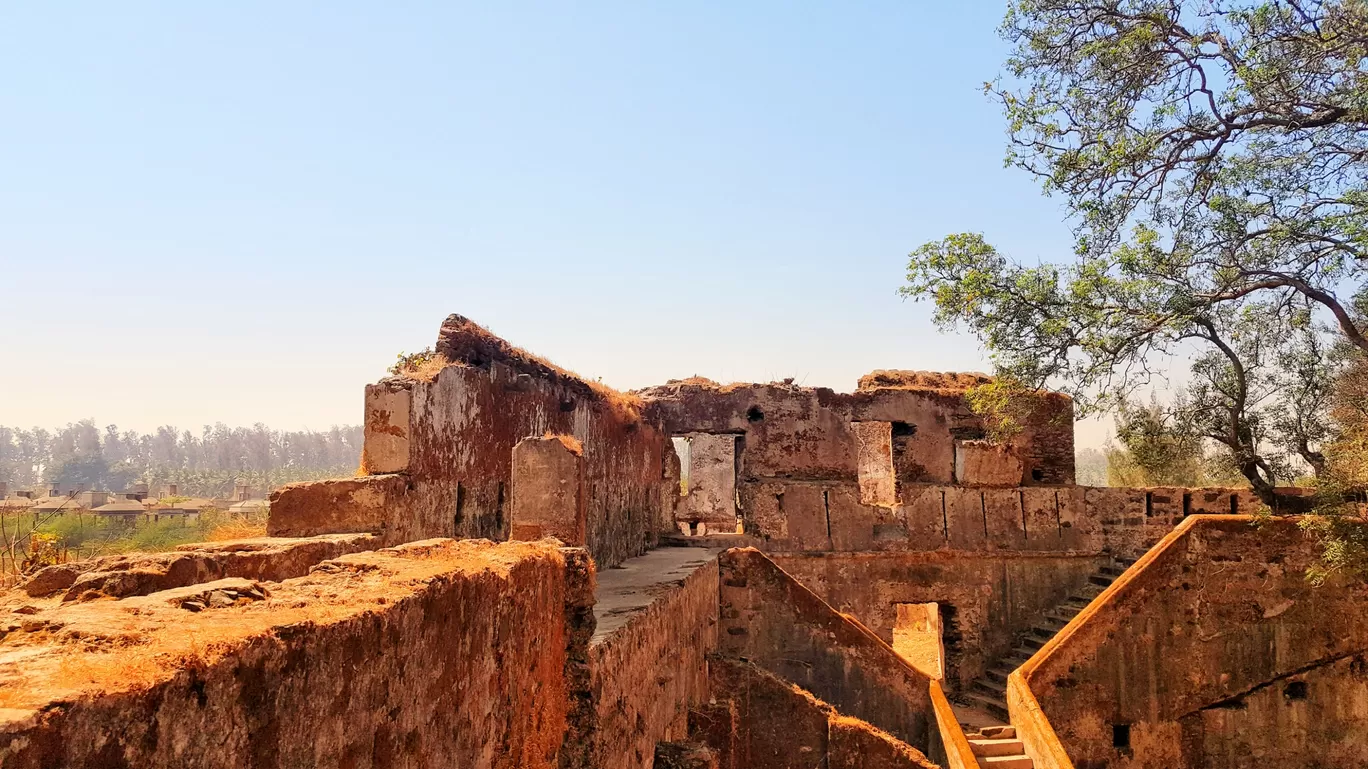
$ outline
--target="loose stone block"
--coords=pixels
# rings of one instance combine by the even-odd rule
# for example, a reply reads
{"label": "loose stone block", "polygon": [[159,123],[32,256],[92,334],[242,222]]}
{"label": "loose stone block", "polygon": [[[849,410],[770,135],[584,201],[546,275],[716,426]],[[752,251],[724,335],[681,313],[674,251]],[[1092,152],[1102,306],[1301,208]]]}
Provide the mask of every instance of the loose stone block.
{"label": "loose stone block", "polygon": [[408,472],[410,463],[410,452],[412,393],[410,388],[391,380],[365,387],[365,400],[364,443],[362,465],[367,474],[398,473]]}
{"label": "loose stone block", "polygon": [[535,540],[550,536],[572,546],[583,546],[588,538],[583,452],[576,441],[564,436],[547,436],[521,440],[513,449],[511,540]]}

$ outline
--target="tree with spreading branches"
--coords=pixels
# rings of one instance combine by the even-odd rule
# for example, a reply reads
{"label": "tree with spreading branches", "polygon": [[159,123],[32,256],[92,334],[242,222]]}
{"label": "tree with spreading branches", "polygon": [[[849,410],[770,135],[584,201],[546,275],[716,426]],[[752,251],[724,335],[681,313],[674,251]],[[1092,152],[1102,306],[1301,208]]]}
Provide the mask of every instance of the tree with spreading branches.
{"label": "tree with spreading branches", "polygon": [[[1368,337],[1340,293],[1345,285],[1362,285],[1368,261],[1368,30],[1368,4],[1358,0],[1328,2],[1275,0],[1020,0],[1011,5],[1000,32],[1014,46],[1003,78],[987,88],[1003,105],[1011,136],[1007,161],[1039,178],[1047,193],[1062,195],[1076,218],[1078,257],[1102,262],[1097,268],[1121,266],[1189,296],[1193,307],[1212,308],[1258,294],[1297,295],[1324,308],[1347,341],[1368,355]],[[1117,246],[1130,243],[1141,262],[1116,266]]]}
{"label": "tree with spreading branches", "polygon": [[1296,455],[1315,469],[1324,468],[1332,337],[1360,356],[1368,355],[1368,327],[1352,309],[1368,275],[1368,3],[1210,0],[1016,0],[1000,30],[1013,49],[1004,74],[986,90],[1003,104],[1010,139],[1007,162],[1038,177],[1046,193],[1061,197],[1074,227],[1075,252],[1065,264],[1024,265],[1010,260],[979,235],[966,233],[925,244],[911,254],[904,296],[934,299],[938,323],[966,326],[986,343],[1001,378],[1025,390],[1051,385],[1074,395],[1082,413],[1117,408],[1139,389],[1168,379],[1171,360],[1191,361],[1183,417],[1220,449],[1265,501],[1275,505],[1274,484],[1295,471],[1286,459]]}

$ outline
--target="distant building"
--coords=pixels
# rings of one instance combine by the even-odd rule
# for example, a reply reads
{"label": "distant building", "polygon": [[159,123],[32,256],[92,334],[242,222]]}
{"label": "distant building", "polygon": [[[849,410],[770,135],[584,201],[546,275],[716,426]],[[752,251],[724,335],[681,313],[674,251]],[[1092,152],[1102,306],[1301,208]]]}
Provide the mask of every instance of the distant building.
{"label": "distant building", "polygon": [[269,501],[262,498],[253,498],[251,488],[245,484],[236,484],[234,491],[233,503],[227,508],[230,513],[237,515],[257,515],[269,512]]}
{"label": "distant building", "polygon": [[31,492],[16,492],[14,495],[0,498],[0,510],[10,513],[22,512],[26,512],[30,510],[34,502],[33,498],[30,496]]}
{"label": "distant building", "polygon": [[229,512],[236,515],[258,515],[268,513],[270,508],[269,500],[257,498],[242,500],[234,503],[227,508]]}
{"label": "distant building", "polygon": [[83,508],[77,495],[54,495],[50,494],[34,500],[30,511],[39,514],[49,514],[84,511],[89,508]]}
{"label": "distant building", "polygon": [[145,515],[146,511],[141,501],[125,497],[94,508],[92,512],[103,517],[120,519],[125,523],[134,523],[140,518]]}
{"label": "distant building", "polygon": [[178,519],[184,522],[196,521],[204,511],[212,509],[220,509],[226,505],[222,501],[206,498],[167,496],[156,500],[145,500],[141,503],[147,515],[155,522],[165,518]]}
{"label": "distant building", "polygon": [[11,494],[8,483],[0,482],[0,511],[11,513],[28,511],[32,507],[34,494],[32,491],[16,490]]}
{"label": "distant building", "polygon": [[242,514],[268,511],[269,503],[264,499],[252,499],[250,488],[240,483],[235,489],[233,501],[218,498],[188,497],[180,496],[177,484],[167,484],[156,497],[150,497],[147,483],[136,484],[119,493],[88,490],[82,486],[64,488],[58,483],[47,484],[45,493],[32,490],[9,492],[9,484],[0,482],[0,509],[9,512],[30,512],[40,516],[73,513],[93,513],[108,518],[117,518],[134,521],[144,517],[151,521],[172,518],[188,522],[197,520],[207,509],[227,510],[231,507]]}

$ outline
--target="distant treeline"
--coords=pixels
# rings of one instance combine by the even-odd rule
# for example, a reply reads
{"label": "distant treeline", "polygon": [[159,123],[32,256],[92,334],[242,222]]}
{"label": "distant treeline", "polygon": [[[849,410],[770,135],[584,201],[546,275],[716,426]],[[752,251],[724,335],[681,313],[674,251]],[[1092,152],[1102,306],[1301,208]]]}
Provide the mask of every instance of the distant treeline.
{"label": "distant treeline", "polygon": [[120,491],[143,482],[154,492],[166,484],[176,483],[180,494],[209,497],[227,497],[237,483],[247,483],[258,496],[291,481],[353,475],[358,464],[363,435],[361,426],[336,426],[326,431],[278,431],[259,423],[249,428],[231,428],[221,423],[203,427],[198,434],[170,426],[159,427],[153,434],[119,430],[115,424],[100,428],[90,418],[55,430],[0,427],[0,482],[8,482],[11,491],[57,483],[66,488],[81,485],[93,490]]}

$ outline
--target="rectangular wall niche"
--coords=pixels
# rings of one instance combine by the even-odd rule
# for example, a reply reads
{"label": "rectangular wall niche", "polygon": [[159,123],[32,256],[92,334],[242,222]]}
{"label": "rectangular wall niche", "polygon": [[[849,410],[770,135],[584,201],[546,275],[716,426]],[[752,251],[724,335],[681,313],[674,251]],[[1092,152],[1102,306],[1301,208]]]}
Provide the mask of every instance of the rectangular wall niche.
{"label": "rectangular wall niche", "polygon": [[897,493],[893,454],[893,422],[851,422],[851,430],[854,436],[856,445],[858,482],[861,504],[875,506],[891,507],[897,505]]}
{"label": "rectangular wall niche", "polygon": [[672,440],[672,444],[680,463],[680,479],[679,496],[687,496],[689,487],[690,462],[690,440],[685,436],[674,436]]}
{"label": "rectangular wall niche", "polygon": [[939,605],[934,603],[911,604],[903,603],[896,604],[896,616],[893,632],[893,648],[901,656],[920,670],[939,680],[944,680],[945,661]]}
{"label": "rectangular wall niche", "polygon": [[680,501],[677,516],[679,521],[693,525],[704,524],[705,529],[694,533],[705,533],[709,531],[734,532],[737,524],[736,479],[737,457],[737,434],[691,433],[685,436],[688,443],[686,476],[688,492]]}

